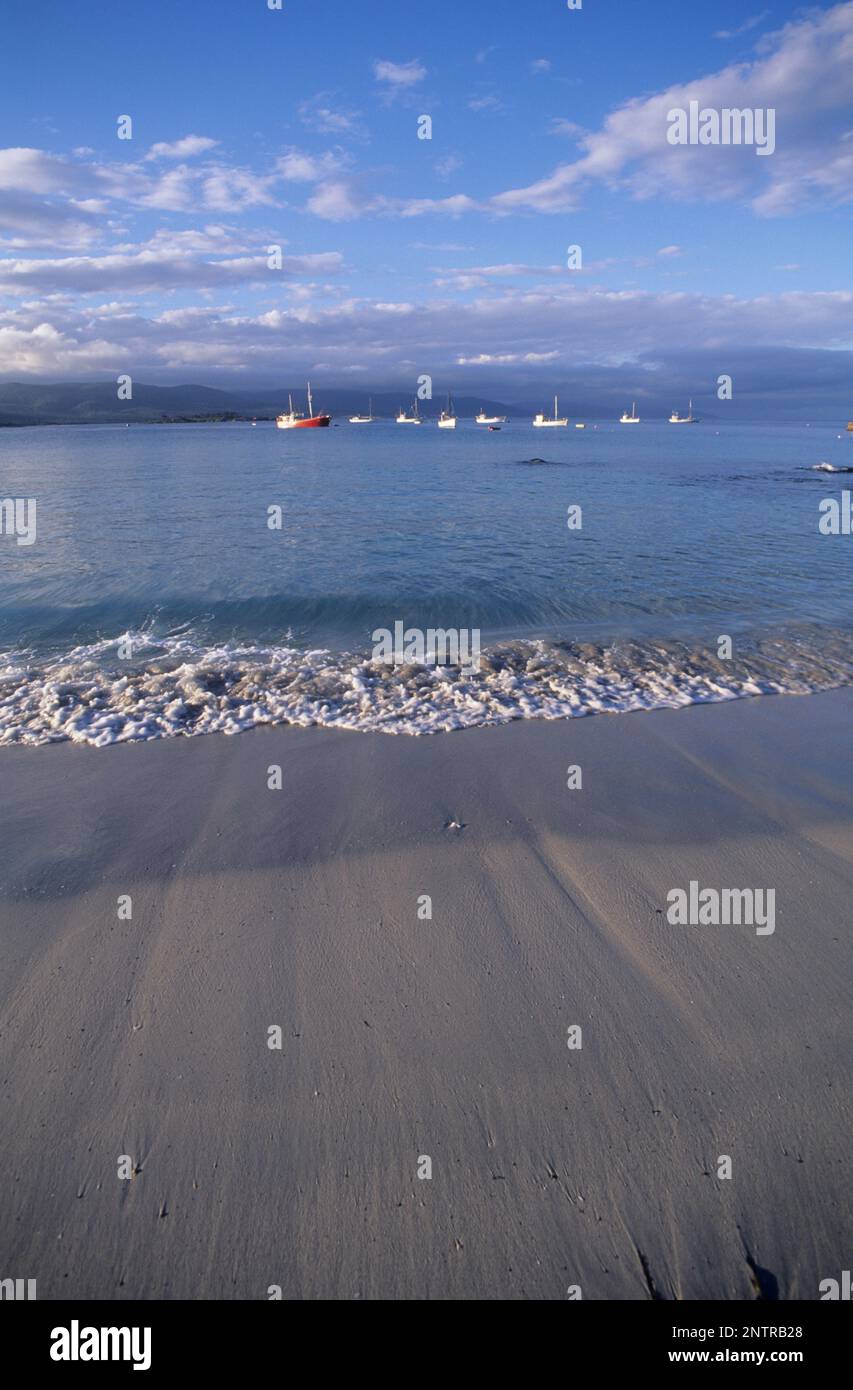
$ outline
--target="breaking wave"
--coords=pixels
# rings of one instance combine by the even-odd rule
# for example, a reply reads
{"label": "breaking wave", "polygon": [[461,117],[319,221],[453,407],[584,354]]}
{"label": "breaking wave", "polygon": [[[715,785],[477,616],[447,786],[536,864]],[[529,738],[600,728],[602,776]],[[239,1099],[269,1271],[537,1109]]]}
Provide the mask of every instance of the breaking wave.
{"label": "breaking wave", "polygon": [[[449,667],[386,665],[367,656],[281,646],[203,645],[186,635],[157,638],[143,632],[78,648],[48,659],[17,651],[0,652],[0,744],[36,745],[66,740],[101,747],[122,742],[215,733],[235,734],[254,727],[285,724],[421,735],[532,718],[554,720],[607,712],[620,713],[725,701],[767,694],[803,694],[853,683],[853,637],[844,631],[801,630],[737,646],[735,660],[720,660],[713,649],[676,641],[629,641],[604,644],[515,639],[486,648],[476,673]],[[118,643],[131,641],[134,661],[119,660]]]}

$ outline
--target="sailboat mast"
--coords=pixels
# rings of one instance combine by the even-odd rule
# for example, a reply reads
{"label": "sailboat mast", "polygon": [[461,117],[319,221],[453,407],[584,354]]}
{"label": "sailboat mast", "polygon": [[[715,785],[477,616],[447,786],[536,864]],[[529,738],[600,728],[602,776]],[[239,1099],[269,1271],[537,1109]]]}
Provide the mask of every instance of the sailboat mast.
{"label": "sailboat mast", "polygon": [[308,406],[308,410],[309,418],[313,418],[313,409],[312,396],[310,382],[308,382],[307,390]]}

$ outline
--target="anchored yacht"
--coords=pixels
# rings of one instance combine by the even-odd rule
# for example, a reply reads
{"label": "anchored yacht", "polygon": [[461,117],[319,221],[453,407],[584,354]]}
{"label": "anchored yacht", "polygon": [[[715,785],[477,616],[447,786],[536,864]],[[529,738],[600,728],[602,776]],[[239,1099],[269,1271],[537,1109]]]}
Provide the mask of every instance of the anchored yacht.
{"label": "anchored yacht", "polygon": [[455,429],[457,425],[457,418],[454,413],[452,399],[450,393],[448,393],[446,408],[442,411],[438,422],[438,427],[442,429]]}
{"label": "anchored yacht", "polygon": [[404,408],[401,409],[396,419],[396,423],[403,424],[421,425],[422,421],[418,411],[418,401],[415,397],[412,415],[407,415]]}
{"label": "anchored yacht", "polygon": [[640,423],[640,418],[637,414],[636,409],[636,405],[635,401],[632,405],[632,410],[630,415],[626,412],[621,416],[620,421],[621,424],[629,424]]}
{"label": "anchored yacht", "polygon": [[355,415],[349,418],[349,422],[355,424],[361,424],[372,423],[375,418],[372,412],[372,398],[370,398],[368,414],[366,416],[362,415]]}

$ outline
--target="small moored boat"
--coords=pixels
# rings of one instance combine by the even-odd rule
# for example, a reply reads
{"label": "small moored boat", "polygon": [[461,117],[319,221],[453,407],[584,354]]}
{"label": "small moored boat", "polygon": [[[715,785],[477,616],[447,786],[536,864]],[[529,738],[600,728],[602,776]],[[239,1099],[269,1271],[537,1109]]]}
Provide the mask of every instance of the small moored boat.
{"label": "small moored boat", "polygon": [[453,410],[452,397],[448,391],[447,406],[441,413],[438,423],[438,427],[442,429],[456,429],[457,423],[457,418]]}
{"label": "small moored boat", "polygon": [[349,422],[355,424],[363,424],[372,423],[375,417],[373,416],[372,409],[372,399],[370,397],[368,413],[366,416],[362,415],[355,415],[349,418]]}
{"label": "small moored boat", "polygon": [[311,387],[309,381],[307,389],[308,415],[304,416],[296,412],[293,407],[292,396],[289,396],[289,411],[276,417],[276,426],[280,429],[309,428],[320,428],[329,426],[331,419],[330,414],[314,414]]}
{"label": "small moored boat", "polygon": [[692,407],[692,398],[689,403],[689,412],[687,416],[680,416],[677,410],[674,410],[669,420],[669,424],[692,424],[698,422],[697,417],[694,417]]}
{"label": "small moored boat", "polygon": [[422,421],[419,415],[417,398],[415,398],[412,415],[407,415],[405,409],[402,407],[396,419],[396,424],[402,424],[421,425]]}
{"label": "small moored boat", "polygon": [[554,401],[554,412],[553,417],[546,417],[543,412],[539,412],[533,419],[533,426],[541,428],[546,427],[567,427],[568,423],[568,419],[558,417],[558,398],[555,394]]}

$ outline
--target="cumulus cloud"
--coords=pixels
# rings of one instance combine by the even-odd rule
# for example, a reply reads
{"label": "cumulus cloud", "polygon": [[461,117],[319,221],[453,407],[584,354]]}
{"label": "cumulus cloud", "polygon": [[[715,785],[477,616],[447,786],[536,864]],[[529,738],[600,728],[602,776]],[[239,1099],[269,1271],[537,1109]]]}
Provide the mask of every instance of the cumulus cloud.
{"label": "cumulus cloud", "polygon": [[466,195],[454,195],[444,198],[395,198],[367,193],[351,180],[336,180],[319,185],[306,204],[306,209],[319,217],[336,222],[353,220],[368,214],[406,218],[411,218],[431,214],[441,214],[457,217],[476,209],[477,203]]}
{"label": "cumulus cloud", "polygon": [[[826,11],[812,12],[762,40],[753,60],[627,103],[610,113],[598,131],[585,131],[561,119],[551,129],[574,137],[580,154],[532,183],[476,199],[460,191],[442,199],[399,190],[393,197],[367,188],[365,180],[352,175],[351,158],[339,149],[312,154],[292,147],[261,172],[209,157],[211,138],[194,135],[154,147],[164,159],[106,163],[91,159],[72,160],[31,148],[0,150],[0,187],[11,194],[0,230],[10,247],[47,246],[53,230],[68,249],[85,248],[96,214],[116,205],[186,214],[200,209],[222,215],[258,208],[286,206],[281,196],[290,184],[312,184],[305,210],[329,221],[342,222],[373,214],[406,218],[430,215],[557,213],[576,208],[587,186],[597,183],[639,199],[728,199],[747,202],[758,215],[779,215],[804,205],[843,203],[853,198],[853,137],[849,74],[853,63],[853,0]],[[752,147],[672,146],[667,142],[669,112],[694,102],[713,108],[772,108],[776,113],[777,146],[774,155],[759,159]],[[419,59],[400,64],[383,59],[375,63],[376,80],[387,90],[406,92],[427,76]],[[500,99],[489,94],[472,97],[467,104],[478,111],[496,109]],[[444,179],[453,172],[453,155],[435,169]],[[332,122],[333,107],[317,104],[316,109]]]}
{"label": "cumulus cloud", "polygon": [[388,199],[383,200],[386,211],[406,218],[422,216],[428,214],[441,214],[457,217],[475,210],[478,205],[475,200],[462,193],[439,199],[429,198],[392,200]]}
{"label": "cumulus cloud", "polygon": [[[480,372],[500,368],[506,383],[573,377],[577,372],[643,366],[648,371],[664,359],[675,360],[687,353],[704,351],[719,373],[749,359],[758,366],[777,351],[850,348],[853,293],[842,291],[820,294],[795,291],[752,298],[716,297],[685,293],[660,294],[579,288],[554,281],[554,285],[461,303],[440,301],[422,304],[351,299],[331,304],[318,292],[305,302],[248,312],[222,308],[160,310],[153,316],[94,311],[70,302],[32,299],[0,312],[0,375],[52,375],[101,369],[133,359],[137,372],[205,367],[275,373],[323,361],[331,372],[346,372],[357,362],[376,379],[402,372],[402,364],[420,359],[453,376],[461,386]],[[824,353],[828,372],[839,372],[834,353]]]}
{"label": "cumulus cloud", "polygon": [[276,160],[276,169],[284,180],[296,182],[314,183],[340,172],[345,162],[341,154],[329,151],[319,155],[308,154],[295,148],[291,148]]}
{"label": "cumulus cloud", "polygon": [[144,158],[148,161],[160,159],[180,159],[189,158],[208,151],[216,147],[219,142],[212,138],[193,135],[189,135],[173,142],[159,142],[154,144]]}
{"label": "cumulus cloud", "polygon": [[84,373],[109,370],[132,359],[128,348],[120,343],[89,335],[79,339],[61,332],[48,322],[41,322],[26,330],[0,324],[0,371],[11,376],[70,376],[77,377]]}
{"label": "cumulus cloud", "polygon": [[377,206],[377,200],[365,195],[352,183],[346,180],[334,180],[325,182],[313,192],[307,203],[307,210],[324,219],[336,222],[354,220]]}
{"label": "cumulus cloud", "polygon": [[103,293],[113,291],[128,293],[168,292],[177,289],[206,289],[220,286],[265,281],[273,288],[276,276],[333,275],[340,271],[344,260],[339,251],[281,256],[281,269],[271,269],[265,252],[208,261],[197,253],[205,243],[194,233],[166,235],[134,251],[94,256],[30,259],[0,259],[0,291],[10,296],[52,291],[79,294]]}
{"label": "cumulus cloud", "polygon": [[559,357],[559,353],[555,350],[547,353],[480,353],[473,357],[468,357],[461,355],[456,359],[456,365],[463,366],[496,366],[503,367],[510,366],[540,364],[547,362],[555,362]]}
{"label": "cumulus cloud", "polygon": [[[580,138],[581,157],[528,185],[503,192],[491,200],[492,209],[505,213],[521,211],[560,212],[576,207],[585,186],[595,181],[627,192],[639,199],[658,197],[701,200],[737,199],[748,202],[759,215],[780,214],[814,201],[840,203],[853,199],[853,143],[850,139],[851,103],[850,73],[853,62],[853,3],[845,3],[789,24],[761,41],[756,58],[646,97],[633,99],[609,114],[601,129]],[[693,100],[702,108],[773,109],[776,113],[777,146],[773,156],[757,159],[754,147],[672,146],[667,142],[668,114],[675,108],[687,109]]]}
{"label": "cumulus cloud", "polygon": [[[0,229],[9,224],[23,233],[23,212],[33,227],[34,245],[45,242],[44,228],[69,223],[63,242],[80,240],[85,231],[85,214],[106,213],[112,204],[187,213],[200,207],[222,212],[277,205],[276,189],[283,181],[282,172],[276,168],[265,174],[213,160],[194,165],[182,163],[158,173],[147,161],[104,163],[86,160],[69,160],[42,150],[30,148],[0,148],[0,190],[4,190],[0,212]],[[3,222],[4,209],[12,209],[7,222]]]}
{"label": "cumulus cloud", "polygon": [[100,226],[92,208],[80,203],[59,204],[14,191],[6,191],[0,197],[0,245],[9,249],[20,248],[62,247],[80,249],[95,243],[100,235]]}
{"label": "cumulus cloud", "polygon": [[427,69],[419,60],[415,59],[405,63],[397,63],[387,60],[376,60],[373,66],[374,76],[377,82],[384,85],[388,88],[396,90],[409,88],[423,81],[427,75]]}
{"label": "cumulus cloud", "polygon": [[364,138],[366,131],[361,113],[332,103],[333,99],[331,95],[326,93],[318,93],[311,99],[301,102],[298,108],[299,119],[307,128],[318,133],[334,135],[340,138]]}
{"label": "cumulus cloud", "polygon": [[553,118],[550,124],[549,131],[550,134],[575,139],[576,143],[578,138],[588,133],[584,127],[573,121],[566,118]]}
{"label": "cumulus cloud", "polygon": [[494,265],[459,268],[437,268],[434,273],[438,276],[433,283],[439,288],[448,288],[463,292],[484,287],[492,282],[529,278],[544,279],[563,276],[569,273],[564,266],[554,265],[542,267],[518,263],[503,263]]}
{"label": "cumulus cloud", "polygon": [[91,180],[84,167],[36,148],[24,147],[0,148],[0,189],[12,190],[37,195],[70,194],[77,190],[91,187]]}

